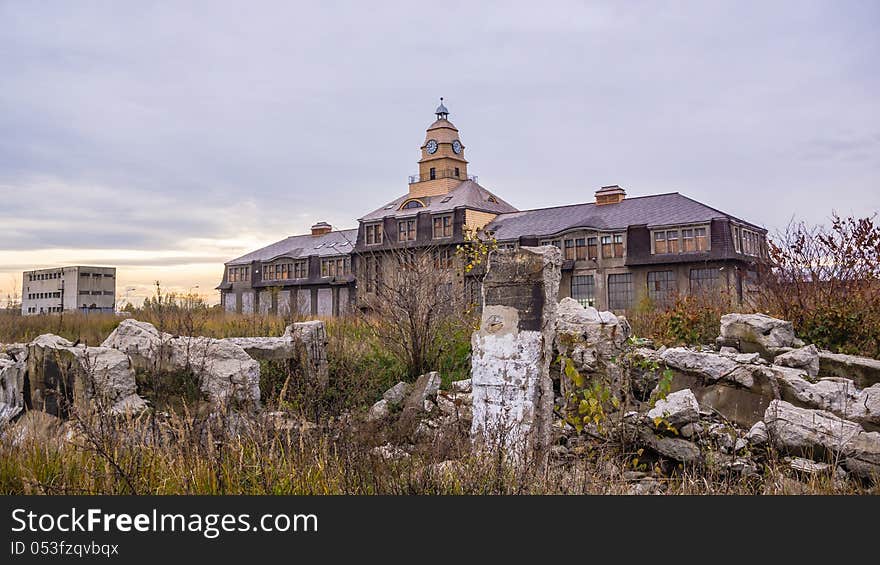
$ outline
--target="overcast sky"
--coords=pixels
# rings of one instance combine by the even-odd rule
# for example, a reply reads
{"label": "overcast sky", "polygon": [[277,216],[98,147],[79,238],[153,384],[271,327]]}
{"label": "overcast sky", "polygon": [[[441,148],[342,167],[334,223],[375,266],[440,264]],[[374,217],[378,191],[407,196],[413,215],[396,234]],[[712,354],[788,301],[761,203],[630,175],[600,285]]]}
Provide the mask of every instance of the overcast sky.
{"label": "overcast sky", "polygon": [[119,296],[144,297],[157,279],[170,289],[198,291],[214,302],[223,262],[286,236],[305,232],[318,219],[342,228],[355,227],[357,218],[404,193],[439,96],[444,96],[480,183],[521,209],[589,201],[600,185],[621,184],[631,196],[676,191],[775,231],[793,218],[823,223],[833,210],[867,216],[880,208],[880,2],[453,2],[35,2],[0,0],[0,293],[21,285],[21,270],[63,264],[117,265]]}

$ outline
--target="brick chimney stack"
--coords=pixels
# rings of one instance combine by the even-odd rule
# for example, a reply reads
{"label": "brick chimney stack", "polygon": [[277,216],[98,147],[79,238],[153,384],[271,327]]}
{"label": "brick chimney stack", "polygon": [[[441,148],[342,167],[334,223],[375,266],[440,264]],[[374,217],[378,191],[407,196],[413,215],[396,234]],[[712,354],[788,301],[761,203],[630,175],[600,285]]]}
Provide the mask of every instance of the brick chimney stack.
{"label": "brick chimney stack", "polygon": [[325,222],[321,221],[311,226],[311,232],[312,236],[324,235],[332,231],[332,226]]}
{"label": "brick chimney stack", "polygon": [[625,199],[626,191],[618,185],[610,185],[608,186],[604,186],[595,192],[595,203],[598,205],[605,205],[618,203]]}

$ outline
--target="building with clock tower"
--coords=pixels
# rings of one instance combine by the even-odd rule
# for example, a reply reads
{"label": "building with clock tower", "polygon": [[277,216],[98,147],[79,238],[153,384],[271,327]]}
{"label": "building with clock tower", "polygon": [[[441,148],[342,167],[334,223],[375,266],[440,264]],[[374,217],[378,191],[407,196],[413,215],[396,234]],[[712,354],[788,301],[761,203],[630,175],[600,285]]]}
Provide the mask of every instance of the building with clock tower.
{"label": "building with clock tower", "polygon": [[425,142],[421,148],[422,156],[419,162],[419,173],[410,177],[410,195],[414,197],[436,196],[448,193],[464,180],[468,179],[467,164],[464,153],[464,147],[459,138],[459,131],[448,119],[449,113],[441,98],[439,107],[435,110],[436,121],[427,128]]}
{"label": "building with clock tower", "polygon": [[[421,145],[417,173],[409,177],[407,192],[359,218],[357,229],[335,230],[324,222],[315,223],[310,234],[292,236],[228,262],[220,286],[222,304],[228,311],[274,313],[285,316],[335,316],[363,306],[399,269],[414,269],[407,258],[419,249],[434,260],[425,265],[449,275],[440,277],[477,301],[479,280],[461,269],[454,250],[478,229],[492,236],[502,248],[549,245],[560,247],[564,258],[559,298],[572,297],[587,306],[624,313],[646,302],[661,306],[672,304],[677,296],[723,292],[743,300],[755,285],[757,265],[767,259],[766,230],[758,226],[674,192],[631,197],[617,184],[596,189],[588,202],[520,211],[478,183],[477,177],[469,173],[464,146],[442,98]],[[552,187],[541,186],[543,193],[552,193]]]}

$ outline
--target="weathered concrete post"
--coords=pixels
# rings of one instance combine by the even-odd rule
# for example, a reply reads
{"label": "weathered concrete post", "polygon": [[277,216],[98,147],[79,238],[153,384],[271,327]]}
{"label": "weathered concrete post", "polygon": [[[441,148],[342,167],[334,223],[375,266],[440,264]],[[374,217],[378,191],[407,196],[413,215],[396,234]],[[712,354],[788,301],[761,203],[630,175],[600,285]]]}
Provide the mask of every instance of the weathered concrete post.
{"label": "weathered concrete post", "polygon": [[525,461],[535,458],[543,462],[550,446],[553,403],[553,388],[549,371],[553,351],[558,289],[561,276],[561,252],[555,247],[546,246],[494,251],[491,255],[483,284],[484,303],[480,329],[472,335],[473,419],[471,433],[476,449],[505,448],[516,460]]}
{"label": "weathered concrete post", "polygon": [[327,387],[329,379],[329,365],[327,355],[327,339],[324,321],[310,321],[291,324],[286,328],[285,337],[291,338],[302,346],[302,356],[301,363],[309,381],[316,384],[322,389]]}

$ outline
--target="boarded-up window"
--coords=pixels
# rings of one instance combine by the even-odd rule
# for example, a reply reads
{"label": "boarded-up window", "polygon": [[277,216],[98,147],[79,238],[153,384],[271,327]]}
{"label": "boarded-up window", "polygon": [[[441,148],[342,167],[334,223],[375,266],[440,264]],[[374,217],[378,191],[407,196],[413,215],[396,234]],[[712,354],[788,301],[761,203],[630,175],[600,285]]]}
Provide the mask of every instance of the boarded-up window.
{"label": "boarded-up window", "polygon": [[613,244],[615,257],[624,257],[623,242],[623,234],[613,234]]}
{"label": "boarded-up window", "polygon": [[720,269],[716,267],[714,268],[699,268],[690,270],[689,280],[690,294],[697,295],[714,292],[718,290],[720,278]]}
{"label": "boarded-up window", "polygon": [[564,258],[567,260],[575,260],[575,247],[573,239],[564,239]]}
{"label": "boarded-up window", "polygon": [[601,236],[602,254],[603,258],[609,258],[613,257],[612,236]]}
{"label": "boarded-up window", "polygon": [[684,229],[681,231],[682,241],[682,248],[684,252],[692,252],[696,250],[696,246],[694,238],[694,229]]}
{"label": "boarded-up window", "polygon": [[647,284],[648,296],[656,305],[663,306],[667,306],[674,303],[677,292],[677,280],[673,271],[657,271],[647,273]]}
{"label": "boarded-up window", "polygon": [[695,228],[694,231],[696,243],[696,251],[707,251],[708,249],[707,228]]}
{"label": "boarded-up window", "polygon": [[452,216],[447,215],[440,217],[433,217],[433,238],[435,239],[452,237]]}
{"label": "boarded-up window", "polygon": [[407,241],[414,241],[416,238],[416,219],[411,219],[409,220],[402,220],[398,222],[399,229],[398,236],[398,241],[402,242]]}
{"label": "boarded-up window", "polygon": [[582,306],[595,306],[595,287],[593,275],[579,275],[572,277],[571,284],[571,295],[573,299],[578,301]]}
{"label": "boarded-up window", "polygon": [[576,256],[576,260],[582,260],[586,259],[586,242],[585,238],[579,238],[575,240]]}
{"label": "boarded-up window", "polygon": [[598,258],[598,237],[587,237],[588,254],[588,258],[594,260]]}
{"label": "boarded-up window", "polygon": [[633,301],[633,285],[631,272],[621,274],[612,274],[608,275],[608,302],[610,310],[626,310],[631,308]]}
{"label": "boarded-up window", "polygon": [[654,250],[655,254],[667,254],[667,249],[666,236],[665,231],[661,231],[657,232],[654,232]]}
{"label": "boarded-up window", "polygon": [[366,244],[369,245],[381,244],[383,240],[383,227],[381,223],[366,226]]}

